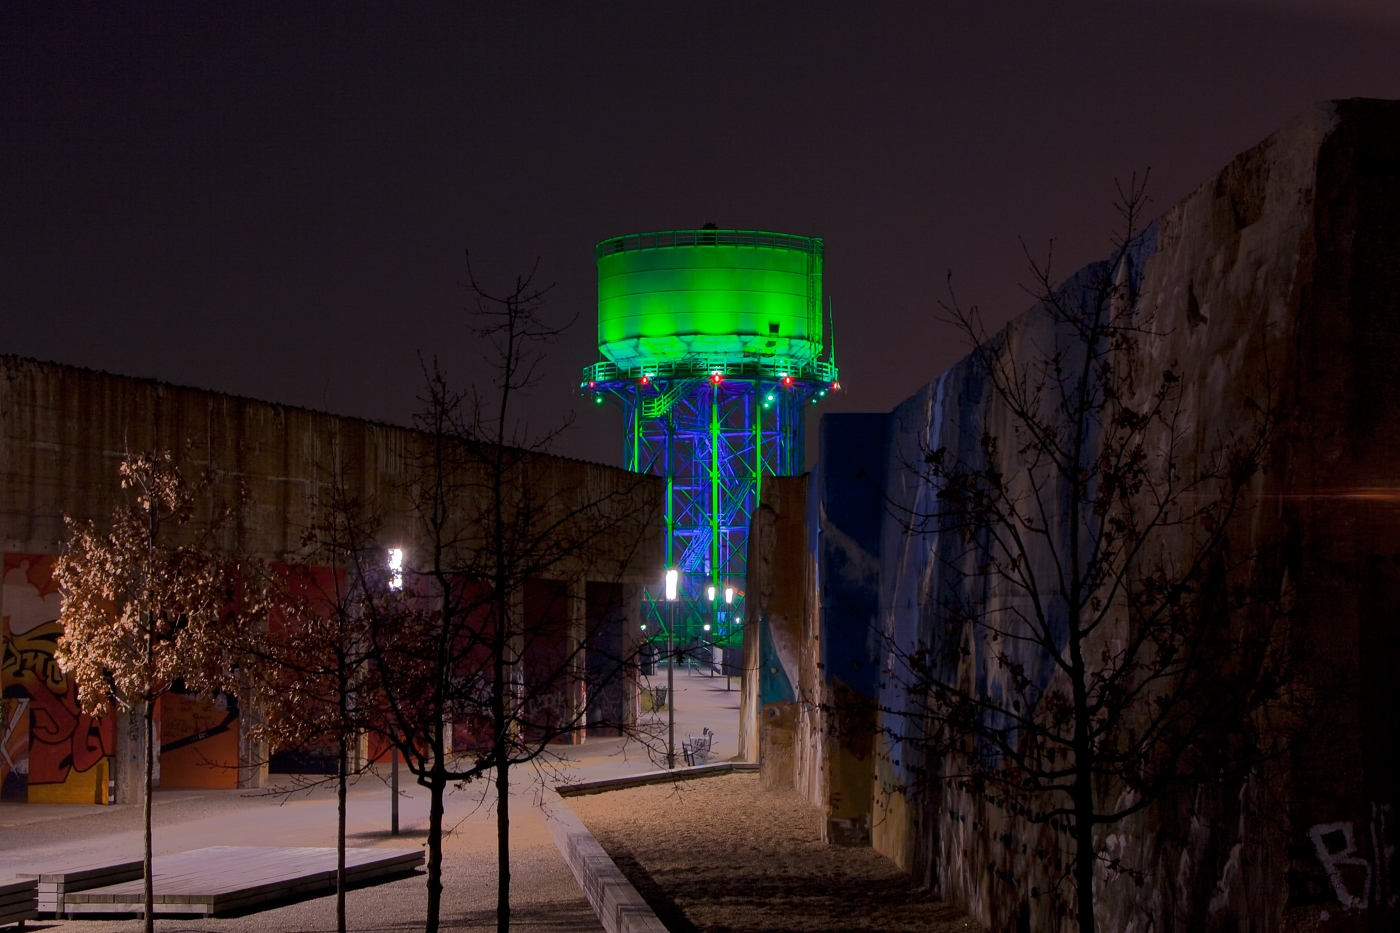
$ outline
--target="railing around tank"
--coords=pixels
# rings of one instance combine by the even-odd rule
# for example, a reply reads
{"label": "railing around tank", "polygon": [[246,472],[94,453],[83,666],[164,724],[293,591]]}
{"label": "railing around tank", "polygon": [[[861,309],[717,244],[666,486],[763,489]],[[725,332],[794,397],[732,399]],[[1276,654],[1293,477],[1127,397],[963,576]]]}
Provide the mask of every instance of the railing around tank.
{"label": "railing around tank", "polygon": [[653,379],[702,378],[718,373],[722,376],[780,379],[786,377],[801,381],[832,383],[838,380],[838,371],[835,365],[826,361],[772,357],[759,360],[749,359],[738,361],[709,361],[694,358],[676,361],[659,361],[628,367],[620,367],[609,361],[600,361],[584,368],[581,387],[586,388],[592,383],[604,383],[640,379],[645,376]]}
{"label": "railing around tank", "polygon": [[596,247],[597,258],[623,252],[648,249],[703,245],[745,245],[798,251],[821,256],[823,252],[823,241],[819,238],[752,230],[726,230],[702,229],[663,231],[629,235],[611,238],[599,242]]}

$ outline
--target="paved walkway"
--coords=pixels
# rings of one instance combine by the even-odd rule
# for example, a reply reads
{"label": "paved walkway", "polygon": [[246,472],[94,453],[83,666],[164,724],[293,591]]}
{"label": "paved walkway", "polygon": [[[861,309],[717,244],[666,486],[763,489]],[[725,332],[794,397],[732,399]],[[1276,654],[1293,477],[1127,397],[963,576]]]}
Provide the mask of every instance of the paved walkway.
{"label": "paved walkway", "polygon": [[[164,790],[154,797],[154,850],[159,854],[219,845],[327,846],[335,844],[335,799],[332,787],[278,798],[247,791]],[[141,809],[133,804],[105,807],[0,804],[0,880],[30,866],[69,859],[89,861],[98,854],[116,859],[139,857],[141,850]],[[549,837],[537,799],[538,780],[528,768],[519,768],[512,808],[512,867],[516,926],[522,930],[599,930],[598,925]],[[445,917],[449,929],[493,929],[496,864],[494,810],[480,799],[480,787],[453,792],[447,799],[447,824],[453,831],[445,843]],[[386,784],[377,776],[361,777],[349,793],[348,828],[351,845],[398,847],[421,843],[427,822],[427,796],[404,771],[401,776],[400,837],[388,836],[390,800]],[[706,726],[716,733],[712,760],[726,760],[737,753],[738,691],[725,692],[725,679],[677,670],[677,740]],[[359,930],[420,930],[424,899],[422,878],[413,878],[350,893],[352,928]],[[320,898],[241,918],[157,921],[162,930],[301,931],[334,929],[334,906],[332,898]],[[618,739],[598,739],[576,747],[562,747],[555,773],[586,780],[651,770],[658,766],[639,744]],[[134,921],[82,921],[34,924],[36,929],[95,932],[132,929]],[[664,715],[643,714],[655,726],[664,724]],[[664,684],[662,668],[653,682]]]}

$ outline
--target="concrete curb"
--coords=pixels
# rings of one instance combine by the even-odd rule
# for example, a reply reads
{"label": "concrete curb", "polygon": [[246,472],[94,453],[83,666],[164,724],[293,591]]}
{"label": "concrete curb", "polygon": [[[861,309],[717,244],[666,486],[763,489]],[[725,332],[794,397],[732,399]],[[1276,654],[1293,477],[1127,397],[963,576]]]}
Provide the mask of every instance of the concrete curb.
{"label": "concrete curb", "polygon": [[555,805],[546,808],[545,821],[552,838],[602,925],[606,933],[668,933],[667,929],[609,857],[591,833],[558,795],[547,791],[546,795]]}
{"label": "concrete curb", "polygon": [[637,774],[566,785],[558,785],[553,789],[562,797],[569,797],[600,793],[634,787],[675,782],[722,775],[737,772],[755,772],[759,770],[758,763],[740,762],[722,762],[714,764],[647,772]]}

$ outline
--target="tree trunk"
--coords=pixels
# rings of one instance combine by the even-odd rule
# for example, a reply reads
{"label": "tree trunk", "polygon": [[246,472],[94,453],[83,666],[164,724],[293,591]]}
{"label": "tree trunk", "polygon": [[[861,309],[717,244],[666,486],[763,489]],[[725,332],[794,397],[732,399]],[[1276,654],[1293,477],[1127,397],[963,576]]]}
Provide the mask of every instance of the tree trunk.
{"label": "tree trunk", "polygon": [[346,876],[345,871],[346,849],[347,783],[347,741],[343,732],[340,739],[338,770],[338,814],[336,899],[337,933],[346,933]]}
{"label": "tree trunk", "polygon": [[[148,604],[144,613],[145,631],[145,666],[147,674],[151,678],[146,687],[147,693],[144,711],[145,722],[144,791],[144,849],[143,856],[145,933],[154,933],[154,905],[152,851],[152,811],[153,769],[155,749],[154,718],[154,704],[158,690],[154,683],[155,665],[156,623],[154,611]],[[145,575],[147,583],[151,578],[157,525],[155,499],[148,497],[147,514],[147,561]]]}
{"label": "tree trunk", "polygon": [[508,774],[509,764],[504,758],[498,762],[496,780],[497,789],[498,880],[497,933],[508,933],[510,925],[510,882],[509,779]]}
{"label": "tree trunk", "polygon": [[154,700],[147,697],[143,712],[145,729],[144,780],[143,808],[144,826],[143,869],[144,933],[154,933],[154,904],[152,854],[152,804],[154,749]]}
{"label": "tree trunk", "polygon": [[1075,792],[1075,878],[1077,898],[1079,933],[1095,933],[1094,893],[1095,859],[1093,833],[1093,805],[1091,793],[1086,785],[1082,790],[1077,784]]}
{"label": "tree trunk", "polygon": [[446,781],[440,773],[434,773],[429,778],[430,806],[428,839],[427,882],[428,900],[425,933],[438,933],[442,890],[442,844],[443,798]]}

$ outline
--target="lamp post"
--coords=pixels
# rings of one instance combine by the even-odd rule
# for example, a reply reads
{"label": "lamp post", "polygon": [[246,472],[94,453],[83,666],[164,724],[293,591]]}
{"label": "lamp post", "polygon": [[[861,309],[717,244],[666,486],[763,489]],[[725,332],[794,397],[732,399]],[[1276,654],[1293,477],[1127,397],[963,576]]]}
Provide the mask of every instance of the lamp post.
{"label": "lamp post", "polygon": [[679,593],[679,571],[672,567],[665,572],[665,593],[668,606],[667,641],[667,694],[668,728],[667,761],[668,770],[675,768],[674,670],[674,641],[675,607]]}
{"label": "lamp post", "polygon": [[[400,834],[399,807],[399,754],[397,745],[391,745],[390,780],[391,802],[391,821],[390,834],[396,836]],[[403,590],[404,551],[401,547],[388,549],[389,589],[393,591]]]}
{"label": "lamp post", "polygon": [[[707,598],[710,604],[709,618],[717,627],[719,610],[717,600],[717,582],[712,582],[707,588]],[[701,651],[705,650],[705,639],[709,637],[709,633],[711,630],[711,624],[707,623],[703,626],[704,635],[701,636]]]}
{"label": "lamp post", "polygon": [[[724,590],[725,616],[727,620],[733,611],[735,592],[734,586],[726,586]],[[719,624],[719,613],[716,611],[716,635],[711,639],[712,647],[712,656],[711,661],[713,677],[713,647],[715,638],[724,633]],[[721,661],[722,666],[730,650],[729,644],[726,643]],[[729,690],[728,674],[726,674],[726,690]],[[726,627],[733,624],[729,622]]]}

